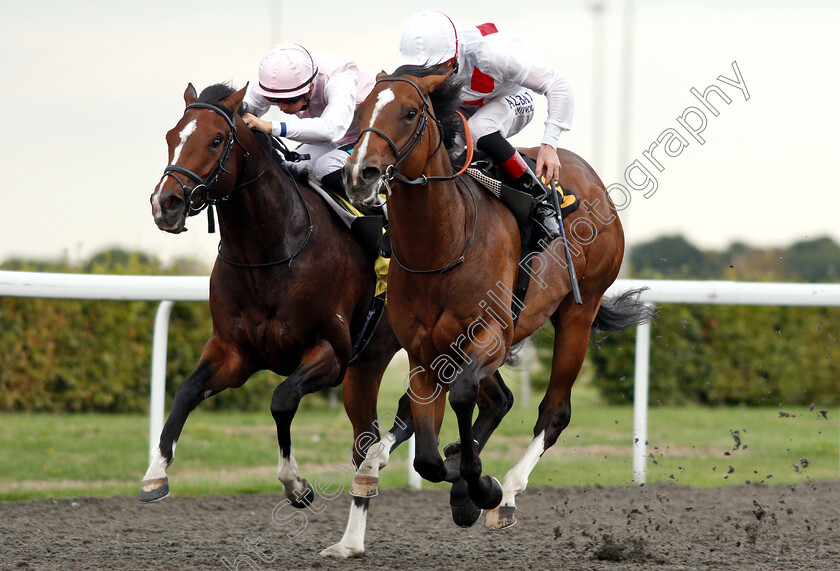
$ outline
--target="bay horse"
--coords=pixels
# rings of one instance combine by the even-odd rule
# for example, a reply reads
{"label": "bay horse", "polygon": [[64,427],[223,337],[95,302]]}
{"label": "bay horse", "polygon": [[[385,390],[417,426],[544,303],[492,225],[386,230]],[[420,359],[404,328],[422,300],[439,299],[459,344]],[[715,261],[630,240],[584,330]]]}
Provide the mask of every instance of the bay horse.
{"label": "bay horse", "polygon": [[[389,316],[396,337],[409,354],[411,372],[409,390],[417,447],[414,467],[429,482],[465,480],[469,497],[478,508],[488,509],[485,526],[501,530],[516,523],[515,497],[526,488],[528,476],[544,452],[554,444],[571,419],[571,389],[584,360],[592,329],[607,331],[628,328],[651,319],[650,311],[638,301],[638,291],[606,299],[603,294],[618,276],[625,248],[622,226],[602,181],[584,160],[570,151],[557,149],[562,166],[561,186],[578,190],[583,207],[564,220],[583,303],[575,304],[560,237],[547,245],[525,265],[520,266],[520,233],[511,210],[470,178],[455,176],[445,143],[453,134],[442,126],[451,124],[460,91],[455,79],[438,68],[403,66],[389,76],[380,73],[374,88],[359,109],[361,135],[342,174],[348,195],[356,204],[371,204],[383,186],[387,189],[392,255],[388,286]],[[483,473],[479,454],[482,444],[476,441],[471,421],[480,385],[503,363],[511,347],[528,336],[550,319],[556,332],[549,385],[539,408],[533,439],[518,463],[506,475],[503,484]],[[459,428],[459,450],[444,461],[437,450],[447,391]],[[515,298],[518,271],[529,271],[532,282],[524,299]],[[522,311],[515,322],[513,306]],[[533,159],[537,149],[526,151]]]}
{"label": "bay horse", "polygon": [[[270,409],[276,424],[279,455],[277,474],[290,504],[301,509],[314,501],[313,487],[299,474],[292,448],[290,426],[303,395],[343,383],[344,407],[353,427],[355,440],[365,433],[377,435],[377,394],[384,370],[400,347],[385,316],[381,319],[366,348],[351,362],[352,345],[364,322],[375,290],[374,260],[310,187],[297,182],[276,155],[267,138],[251,132],[238,113],[245,92],[220,83],[209,87],[198,96],[190,83],[183,96],[187,107],[181,119],[167,134],[169,165],[151,197],[153,219],[161,230],[177,234],[185,230],[188,216],[215,205],[221,234],[218,254],[210,279],[210,308],[214,327],[196,368],[180,385],[141,486],[140,500],[146,502],[162,499],[170,493],[166,470],[173,461],[175,447],[189,413],[203,400],[228,388],[242,386],[254,372],[265,369],[288,378],[274,389]],[[364,530],[369,498],[353,498],[345,537],[321,554],[343,557],[363,552]],[[406,398],[397,416],[411,418]],[[361,462],[364,451],[352,446],[355,465]]]}

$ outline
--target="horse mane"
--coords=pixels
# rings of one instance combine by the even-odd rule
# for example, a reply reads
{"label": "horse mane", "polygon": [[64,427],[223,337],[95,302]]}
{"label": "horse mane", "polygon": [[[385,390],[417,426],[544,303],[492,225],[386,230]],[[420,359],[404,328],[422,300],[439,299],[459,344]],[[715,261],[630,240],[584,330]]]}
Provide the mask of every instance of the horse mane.
{"label": "horse mane", "polygon": [[209,86],[203,89],[197,98],[196,102],[211,104],[220,107],[228,117],[232,118],[232,113],[225,107],[220,105],[221,101],[236,92],[236,88],[228,83],[217,83]]}
{"label": "horse mane", "polygon": [[419,77],[425,77],[433,75],[449,75],[447,79],[436,89],[428,95],[436,117],[440,121],[442,128],[442,136],[444,145],[447,150],[451,152],[455,137],[462,129],[460,117],[455,113],[461,103],[461,90],[464,82],[454,74],[450,74],[447,63],[430,67],[411,65],[404,65],[396,69],[392,76],[397,77],[408,75]]}

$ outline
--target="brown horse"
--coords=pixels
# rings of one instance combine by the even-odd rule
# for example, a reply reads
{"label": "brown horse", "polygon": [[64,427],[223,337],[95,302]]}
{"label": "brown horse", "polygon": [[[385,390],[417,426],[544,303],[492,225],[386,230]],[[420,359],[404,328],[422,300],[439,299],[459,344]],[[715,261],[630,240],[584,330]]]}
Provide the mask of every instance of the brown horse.
{"label": "brown horse", "polygon": [[[311,485],[299,475],[291,445],[290,426],[303,395],[343,383],[345,408],[359,443],[361,434],[377,434],[377,394],[383,373],[399,346],[385,316],[381,319],[367,347],[351,362],[352,345],[366,319],[375,288],[374,261],[309,186],[299,184],[278,159],[267,138],[252,132],[237,113],[246,89],[236,91],[225,85],[210,86],[199,96],[190,84],[184,95],[187,110],[167,136],[170,163],[151,197],[153,218],[160,229],[174,233],[184,232],[187,217],[211,206],[217,208],[221,237],[218,256],[210,280],[210,307],[214,329],[194,372],[179,386],[157,448],[142,484],[141,501],[158,501],[170,493],[166,470],[173,460],[175,446],[189,413],[203,400],[230,387],[241,387],[255,371],[266,369],[287,377],[274,391],[270,409],[276,423],[279,452],[278,476],[290,505],[306,508],[316,498]],[[324,551],[325,555],[345,556],[361,553],[368,498],[353,498],[348,531],[342,541]],[[362,461],[364,450],[353,445],[356,466]],[[407,403],[397,415],[411,419]]]}
{"label": "brown horse", "polygon": [[[551,447],[570,420],[570,392],[585,357],[592,328],[614,330],[639,324],[651,316],[632,291],[609,301],[602,296],[619,273],[624,249],[623,230],[603,183],[587,162],[567,150],[557,150],[562,164],[561,185],[578,190],[584,206],[564,221],[584,303],[574,304],[561,238],[544,245],[545,250],[520,268],[520,236],[514,216],[502,203],[467,177],[455,177],[443,142],[452,133],[443,133],[457,101],[458,89],[451,77],[421,68],[405,66],[390,77],[381,77],[360,109],[361,136],[343,172],[348,195],[359,204],[369,204],[384,185],[390,192],[388,203],[393,254],[388,287],[390,323],[409,355],[411,404],[417,443],[416,470],[430,482],[464,480],[475,506],[489,510],[485,525],[496,530],[515,524],[515,496],[526,488],[527,478],[544,451]],[[510,348],[533,332],[550,318],[556,331],[550,383],[540,406],[533,439],[521,460],[506,475],[503,486],[483,473],[471,421],[480,384],[504,362]],[[444,462],[438,451],[438,433],[444,415],[446,390],[460,429],[459,463]],[[519,271],[530,271],[531,283],[524,300],[512,295]],[[513,304],[522,311],[514,322]]]}

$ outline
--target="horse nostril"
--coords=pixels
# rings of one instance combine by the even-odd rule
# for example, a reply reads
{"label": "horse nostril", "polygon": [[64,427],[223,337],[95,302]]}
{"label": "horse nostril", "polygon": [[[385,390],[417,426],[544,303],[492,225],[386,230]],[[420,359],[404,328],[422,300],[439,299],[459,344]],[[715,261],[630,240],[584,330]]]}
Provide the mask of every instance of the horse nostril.
{"label": "horse nostril", "polygon": [[180,209],[183,202],[181,199],[175,196],[169,196],[165,198],[162,204],[162,208],[167,211],[178,210]]}
{"label": "horse nostril", "polygon": [[381,174],[381,170],[377,167],[373,166],[368,166],[363,168],[361,172],[361,177],[363,181],[369,184],[380,178]]}

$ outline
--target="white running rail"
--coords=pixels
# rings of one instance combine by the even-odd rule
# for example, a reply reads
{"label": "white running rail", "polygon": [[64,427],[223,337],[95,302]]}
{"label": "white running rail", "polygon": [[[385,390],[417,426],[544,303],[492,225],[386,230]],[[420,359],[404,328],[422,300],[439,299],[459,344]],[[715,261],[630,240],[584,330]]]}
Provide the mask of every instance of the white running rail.
{"label": "white running rail", "polygon": [[[209,297],[209,277],[191,276],[126,276],[0,271],[0,296],[78,299],[161,301],[155,320],[151,383],[150,424],[150,452],[157,444],[157,438],[163,428],[166,354],[169,317],[174,301],[207,301]],[[648,304],[669,303],[785,306],[840,306],[840,284],[763,283],[753,282],[658,280],[641,280],[623,279],[615,282],[606,293],[613,295],[630,289],[650,288],[641,295],[641,300]],[[637,328],[635,373],[633,455],[634,482],[645,484],[646,472],[650,337],[650,324]],[[412,486],[419,487],[419,482],[409,458],[409,479]],[[408,445],[411,452],[413,442]]]}

